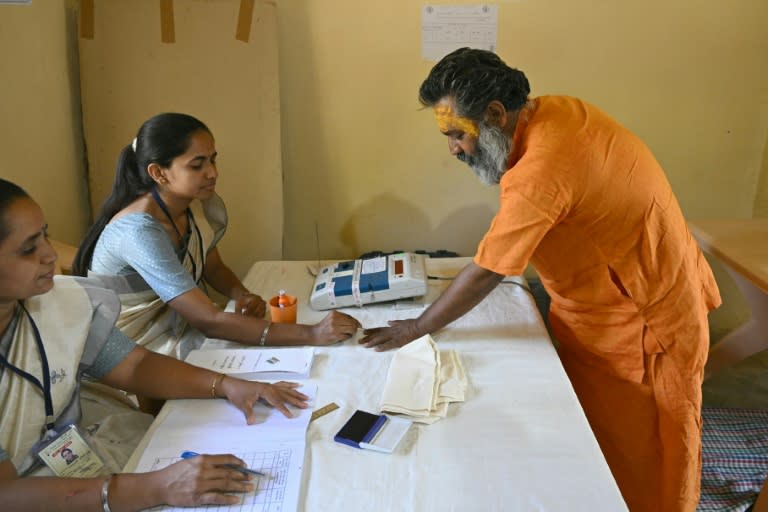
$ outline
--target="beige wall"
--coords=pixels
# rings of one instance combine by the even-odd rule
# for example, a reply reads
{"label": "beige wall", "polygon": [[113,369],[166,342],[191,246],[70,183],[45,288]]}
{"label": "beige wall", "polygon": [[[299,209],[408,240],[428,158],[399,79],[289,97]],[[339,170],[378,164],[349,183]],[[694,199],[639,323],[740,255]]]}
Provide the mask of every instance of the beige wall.
{"label": "beige wall", "polygon": [[[409,0],[281,0],[278,5],[286,212],[285,257],[293,259],[316,258],[315,222],[319,232],[321,257],[348,257],[373,249],[452,249],[471,256],[497,205],[495,189],[482,187],[462,164],[449,157],[444,139],[437,131],[430,112],[418,111],[417,90],[433,63],[423,61],[420,54],[420,3]],[[765,30],[768,2],[757,0],[668,2],[660,0],[641,2],[591,1],[541,0],[499,2],[498,53],[510,64],[526,72],[534,94],[571,94],[595,103],[643,137],[664,166],[687,216],[751,216],[768,126],[768,37]]]}
{"label": "beige wall", "polygon": [[40,204],[47,215],[51,236],[72,244],[78,243],[88,223],[88,199],[83,164],[76,35],[77,0],[43,0],[27,5],[0,5],[0,146],[2,154],[0,176],[22,185]]}
{"label": "beige wall", "polygon": [[[320,236],[322,257],[350,256],[371,249],[448,248],[470,255],[496,208],[496,189],[481,186],[464,166],[450,157],[429,113],[418,109],[417,88],[433,64],[420,59],[420,5],[410,0],[335,0],[331,9],[327,0],[281,0],[278,4],[285,213],[284,256],[292,259],[316,257],[315,223]],[[763,192],[756,193],[759,177],[766,169],[764,150],[768,136],[768,72],[761,57],[768,51],[768,40],[761,24],[768,18],[768,3],[760,1],[666,3],[658,0],[643,3],[587,2],[577,11],[568,0],[499,1],[499,54],[528,74],[534,94],[569,93],[596,103],[644,137],[664,166],[688,216],[750,215],[753,202],[758,214]],[[53,232],[65,241],[76,242],[88,221],[82,174],[76,44],[76,0],[50,0],[26,6],[2,6],[0,13],[0,41],[3,45],[1,93],[3,98],[0,131],[7,154],[2,174],[27,186],[50,213]],[[146,23],[148,37],[156,37],[156,27]],[[231,121],[227,118],[215,121],[222,128]]]}
{"label": "beige wall", "polygon": [[219,174],[217,190],[227,204],[229,219],[227,234],[219,245],[223,258],[237,275],[243,276],[255,260],[280,259],[282,255],[283,213],[277,38],[274,3],[258,2],[253,15],[251,33],[248,43],[235,39],[240,0],[184,0],[174,2],[175,43],[161,43],[159,2],[155,0],[96,0],[94,12],[94,39],[80,39],[80,56],[84,127],[90,167],[90,181],[94,205],[99,207],[111,189],[119,152],[132,141],[144,121],[160,112],[181,112],[194,115],[208,125],[215,136]]}
{"label": "beige wall", "polygon": [[762,159],[761,174],[757,189],[754,206],[754,217],[768,217],[768,138],[767,136],[764,146],[764,150]]}
{"label": "beige wall", "polygon": [[[349,257],[373,249],[450,249],[470,255],[497,207],[496,189],[481,186],[464,166],[450,157],[428,111],[419,111],[417,89],[433,64],[420,57],[420,3],[409,0],[281,0],[277,4],[282,148],[285,209],[284,258],[316,258],[315,225],[323,258]],[[560,93],[576,95],[599,105],[644,138],[664,165],[687,216],[694,217],[768,215],[768,69],[763,62],[768,50],[768,3],[763,0],[648,2],[582,1],[577,7],[569,0],[503,0],[499,4],[499,53],[507,62],[527,72],[534,95]],[[46,209],[54,235],[70,243],[78,241],[88,221],[80,135],[75,0],[37,0],[30,6],[0,6],[0,96],[0,138],[4,153],[2,175],[27,187]],[[741,303],[721,271],[717,273],[726,298],[725,324],[744,318]],[[236,114],[214,119],[219,143],[230,138],[227,127],[239,125]],[[252,231],[230,230],[228,237],[253,237]],[[147,37],[157,37],[155,24],[147,23]],[[238,254],[243,262],[264,255]],[[261,140],[252,136],[247,143],[258,149]],[[236,180],[222,194],[236,193]]]}

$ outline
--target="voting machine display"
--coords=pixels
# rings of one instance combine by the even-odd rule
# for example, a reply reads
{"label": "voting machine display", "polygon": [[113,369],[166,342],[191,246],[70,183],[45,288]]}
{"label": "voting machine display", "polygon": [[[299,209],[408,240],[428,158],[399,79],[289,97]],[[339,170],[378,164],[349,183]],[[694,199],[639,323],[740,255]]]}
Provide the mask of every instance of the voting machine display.
{"label": "voting machine display", "polygon": [[371,303],[390,301],[424,295],[427,290],[427,276],[425,266],[425,256],[413,253],[399,253],[374,258],[343,261],[321,268],[315,279],[310,298],[310,304],[313,309],[322,310],[353,306],[360,306]]}

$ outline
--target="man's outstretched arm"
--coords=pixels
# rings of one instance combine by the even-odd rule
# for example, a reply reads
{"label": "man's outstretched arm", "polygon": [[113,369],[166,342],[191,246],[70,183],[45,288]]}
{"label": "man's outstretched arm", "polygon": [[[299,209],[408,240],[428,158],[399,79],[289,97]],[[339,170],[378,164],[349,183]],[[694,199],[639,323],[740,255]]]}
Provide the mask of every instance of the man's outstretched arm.
{"label": "man's outstretched arm", "polygon": [[501,281],[504,276],[485,269],[471,261],[456,277],[450,285],[438,298],[435,302],[416,319],[393,321],[389,321],[389,327],[366,329],[359,343],[379,351],[383,351],[400,347],[426,334],[431,333],[443,327],[466,313],[486,297]]}

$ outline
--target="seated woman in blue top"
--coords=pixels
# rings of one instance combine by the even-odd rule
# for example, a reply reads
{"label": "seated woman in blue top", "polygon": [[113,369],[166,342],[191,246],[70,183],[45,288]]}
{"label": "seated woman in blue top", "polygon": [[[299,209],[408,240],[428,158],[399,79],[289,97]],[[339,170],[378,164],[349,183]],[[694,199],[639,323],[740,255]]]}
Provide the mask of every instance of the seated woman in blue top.
{"label": "seated woman in blue top", "polygon": [[239,472],[223,465],[245,465],[234,455],[201,455],[148,473],[107,475],[125,464],[152,418],[124,405],[109,410],[96,422],[87,421],[89,403],[80,404],[86,377],[111,387],[156,398],[226,398],[243,412],[249,425],[256,421],[253,405],[258,401],[267,402],[290,417],[289,404],[306,409],[306,398],[289,383],[268,384],[241,380],[196,367],[139,347],[114,327],[121,306],[114,292],[99,287],[99,283],[83,277],[54,276],[55,253],[47,238],[47,227],[42,210],[20,187],[0,178],[0,502],[2,510],[140,510],[162,504],[178,505],[235,504],[240,498],[232,493],[250,492],[254,485]]}
{"label": "seated woman in blue top", "polygon": [[[164,112],[143,123],[133,143],[121,150],[112,192],[80,247],[73,268],[75,274],[97,276],[106,287],[116,291],[121,300],[122,310],[117,326],[131,339],[153,351],[181,358],[204,337],[227,339],[253,345],[328,345],[353,335],[360,324],[353,317],[334,311],[316,325],[272,324],[264,319],[265,301],[250,292],[224,263],[216,246],[226,227],[227,217],[223,202],[214,191],[218,175],[214,138],[207,126],[190,115]],[[236,302],[235,313],[225,312],[213,304],[204,290],[206,283]]]}

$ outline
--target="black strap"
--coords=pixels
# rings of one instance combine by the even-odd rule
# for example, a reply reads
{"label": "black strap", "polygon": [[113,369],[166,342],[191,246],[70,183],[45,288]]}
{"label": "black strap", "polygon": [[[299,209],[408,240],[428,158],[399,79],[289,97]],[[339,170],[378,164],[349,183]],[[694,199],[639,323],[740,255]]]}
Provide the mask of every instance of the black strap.
{"label": "black strap", "polygon": [[[180,242],[184,244],[184,238],[180,232],[165,203],[159,194],[156,188],[152,188],[151,193],[155,201],[164,213],[170,222],[179,238]],[[194,227],[197,235],[200,255],[204,258],[204,251],[201,233],[194,219],[194,216],[189,208],[185,208],[185,212],[189,223],[191,227]],[[188,256],[189,255],[192,268],[192,275],[197,285],[202,278],[202,271],[198,277],[197,273],[197,267],[195,259],[188,249],[188,244],[185,244],[185,250]]]}
{"label": "black strap", "polygon": [[19,305],[29,321],[33,330],[41,361],[43,383],[36,377],[9,362],[4,356],[0,354],[0,364],[36,386],[42,391],[45,405],[46,420],[46,429],[51,431],[54,427],[53,406],[51,387],[51,380],[49,366],[42,339],[38,328],[32,317],[20,300]]}

